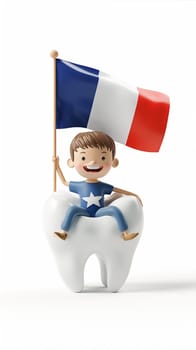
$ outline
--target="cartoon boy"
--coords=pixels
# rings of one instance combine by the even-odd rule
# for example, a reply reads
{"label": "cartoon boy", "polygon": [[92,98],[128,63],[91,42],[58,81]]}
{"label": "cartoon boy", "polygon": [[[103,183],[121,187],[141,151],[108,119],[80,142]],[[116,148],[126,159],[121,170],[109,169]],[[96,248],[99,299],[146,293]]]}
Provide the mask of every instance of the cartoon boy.
{"label": "cartoon boy", "polygon": [[99,217],[104,216],[113,216],[117,221],[118,226],[124,240],[134,239],[139,233],[131,233],[127,232],[128,227],[125,219],[119,208],[115,206],[104,206],[104,195],[114,192],[134,196],[142,203],[139,197],[135,194],[112,186],[112,185],[99,181],[99,178],[103,177],[110,171],[111,167],[118,167],[118,159],[115,158],[115,144],[112,138],[103,132],[93,131],[80,133],[75,136],[70,145],[70,153],[71,157],[67,162],[68,166],[75,169],[81,176],[86,178],[86,180],[77,182],[74,181],[68,182],[65,179],[59,164],[59,158],[57,157],[53,159],[56,165],[56,169],[59,176],[64,185],[69,186],[69,191],[76,193],[80,196],[80,206],[71,206],[67,211],[61,226],[62,232],[54,232],[58,237],[65,240],[66,239],[73,220],[77,216]]}

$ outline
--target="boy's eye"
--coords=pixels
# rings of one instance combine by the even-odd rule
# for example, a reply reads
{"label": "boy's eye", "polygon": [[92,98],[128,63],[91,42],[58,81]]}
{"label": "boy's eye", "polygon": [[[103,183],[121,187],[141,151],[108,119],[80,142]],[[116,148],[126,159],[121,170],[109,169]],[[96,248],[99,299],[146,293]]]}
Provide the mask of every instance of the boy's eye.
{"label": "boy's eye", "polygon": [[104,157],[103,155],[101,159],[104,161],[106,159],[105,155]]}
{"label": "boy's eye", "polygon": [[86,158],[83,156],[81,159],[84,161]]}

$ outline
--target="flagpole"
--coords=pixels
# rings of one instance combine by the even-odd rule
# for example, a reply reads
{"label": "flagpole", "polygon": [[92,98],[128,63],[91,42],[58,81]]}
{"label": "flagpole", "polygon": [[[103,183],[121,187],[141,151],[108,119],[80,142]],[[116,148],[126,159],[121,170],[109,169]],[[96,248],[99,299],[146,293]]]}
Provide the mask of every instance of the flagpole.
{"label": "flagpole", "polygon": [[[55,159],[57,155],[56,148],[57,148],[56,145],[56,59],[58,56],[58,52],[54,50],[50,53],[50,55],[53,59],[54,69],[54,87],[53,91],[54,95],[53,100],[54,98],[53,105],[53,109],[54,107],[53,114],[53,156]],[[56,163],[54,160],[53,177],[53,191],[56,192]]]}

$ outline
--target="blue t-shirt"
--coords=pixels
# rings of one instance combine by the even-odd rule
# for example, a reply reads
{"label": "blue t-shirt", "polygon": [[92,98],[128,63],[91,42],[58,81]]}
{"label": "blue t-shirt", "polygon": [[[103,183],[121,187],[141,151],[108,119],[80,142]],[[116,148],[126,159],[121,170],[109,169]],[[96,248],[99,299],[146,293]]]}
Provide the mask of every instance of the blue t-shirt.
{"label": "blue t-shirt", "polygon": [[69,190],[72,192],[77,193],[80,197],[80,203],[81,207],[87,210],[90,216],[94,216],[98,209],[105,206],[104,205],[104,195],[106,194],[110,194],[113,190],[113,186],[105,183],[101,182],[90,183],[85,181],[76,182],[72,180],[69,184]]}

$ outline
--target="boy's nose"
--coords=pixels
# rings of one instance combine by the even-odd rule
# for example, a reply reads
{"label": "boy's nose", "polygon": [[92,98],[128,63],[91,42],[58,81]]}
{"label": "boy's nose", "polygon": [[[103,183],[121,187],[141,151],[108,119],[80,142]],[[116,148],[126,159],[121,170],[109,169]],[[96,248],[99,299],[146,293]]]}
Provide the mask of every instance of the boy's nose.
{"label": "boy's nose", "polygon": [[88,161],[88,165],[95,165],[97,163],[95,162],[97,161],[93,160],[89,162]]}

